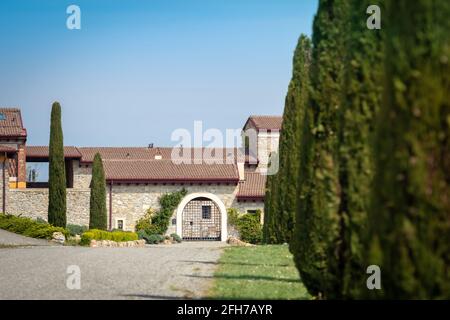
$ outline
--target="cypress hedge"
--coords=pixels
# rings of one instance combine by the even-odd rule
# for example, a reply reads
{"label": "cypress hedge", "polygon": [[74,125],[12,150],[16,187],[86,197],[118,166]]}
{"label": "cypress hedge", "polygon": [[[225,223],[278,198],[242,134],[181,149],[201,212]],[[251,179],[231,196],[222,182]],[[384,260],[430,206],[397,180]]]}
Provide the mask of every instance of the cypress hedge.
{"label": "cypress hedge", "polygon": [[450,293],[450,129],[450,11],[450,3],[446,1],[417,0],[413,2],[405,0],[386,0],[386,8],[384,16],[386,37],[386,72],[383,101],[376,127],[375,156],[375,172],[372,205],[369,216],[371,240],[366,246],[370,253],[367,264],[380,264],[382,275],[382,297],[389,299],[420,299],[429,298],[450,299]]}
{"label": "cypress hedge", "polygon": [[344,81],[344,59],[346,55],[346,36],[349,30],[349,3],[345,0],[321,0],[314,20],[313,31],[313,45],[311,71],[311,94],[307,108],[311,108],[305,116],[303,127],[308,131],[301,139],[300,164],[304,171],[300,171],[300,200],[297,218],[296,234],[300,238],[292,249],[296,263],[303,281],[311,294],[323,297],[336,297],[342,290],[342,275],[333,263],[341,254],[341,228],[342,218],[339,213],[340,199],[340,193],[338,159],[338,125],[338,113],[343,104],[342,88]]}
{"label": "cypress hedge", "polygon": [[383,55],[382,30],[371,30],[367,28],[363,13],[374,2],[370,0],[350,0],[350,28],[345,65],[344,104],[339,113],[338,130],[338,152],[340,199],[339,213],[341,220],[339,231],[340,239],[338,251],[340,255],[331,255],[330,263],[335,273],[341,276],[339,280],[342,284],[339,291],[334,293],[333,297],[346,298],[356,297],[361,288],[366,288],[365,280],[364,253],[364,241],[367,234],[367,220],[370,203],[371,186],[374,172],[373,154],[374,122],[381,103],[383,67],[382,62]]}
{"label": "cypress hedge", "polygon": [[294,229],[298,195],[298,182],[300,138],[300,127],[303,121],[304,111],[307,100],[310,58],[311,58],[311,41],[307,36],[301,35],[298,41],[293,60],[293,74],[289,86],[285,102],[279,148],[279,170],[277,174],[278,183],[272,187],[277,189],[277,211],[272,214],[279,217],[273,222],[278,233],[275,237],[278,243],[290,243],[292,238]]}
{"label": "cypress hedge", "polygon": [[104,170],[103,166],[102,159],[99,153],[96,153],[94,159],[92,167],[92,178],[90,188],[91,188],[90,197],[90,214],[89,229],[107,230],[107,219],[106,196],[106,183]]}
{"label": "cypress hedge", "polygon": [[49,153],[49,192],[48,215],[48,222],[53,225],[59,227],[66,227],[66,184],[65,161],[64,157],[63,134],[61,122],[61,107],[58,102],[54,102],[52,106],[50,130]]}
{"label": "cypress hedge", "polygon": [[[266,185],[266,189],[264,205],[264,214],[263,237],[263,242],[267,244],[278,243],[280,242],[279,237],[280,232],[278,231],[277,227],[279,227],[279,221],[276,221],[281,218],[278,214],[278,203],[277,198],[279,194],[279,189],[278,174],[271,174],[267,176]],[[277,161],[278,154],[275,152],[270,153],[269,166],[270,167],[274,165],[277,166],[273,161]]]}

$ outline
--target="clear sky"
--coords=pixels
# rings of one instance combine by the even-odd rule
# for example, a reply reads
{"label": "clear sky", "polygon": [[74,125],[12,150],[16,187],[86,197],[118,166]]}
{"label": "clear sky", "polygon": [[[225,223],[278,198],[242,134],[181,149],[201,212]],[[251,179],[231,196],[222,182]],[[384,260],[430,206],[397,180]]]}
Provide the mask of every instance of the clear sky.
{"label": "clear sky", "polygon": [[[67,1],[45,0],[1,0],[0,5],[0,107],[20,107],[29,138],[27,143],[31,145],[48,145],[50,111],[52,102],[56,100],[62,104],[65,145],[82,146],[145,146],[152,141],[157,146],[172,146],[171,133],[178,128],[193,130],[193,120],[202,120],[204,128],[239,129],[250,114],[281,114],[292,67],[292,54],[300,33],[311,34],[313,17],[317,8],[317,0],[126,0],[77,0]],[[66,26],[66,7],[76,3],[81,9],[81,30],[69,30]]]}

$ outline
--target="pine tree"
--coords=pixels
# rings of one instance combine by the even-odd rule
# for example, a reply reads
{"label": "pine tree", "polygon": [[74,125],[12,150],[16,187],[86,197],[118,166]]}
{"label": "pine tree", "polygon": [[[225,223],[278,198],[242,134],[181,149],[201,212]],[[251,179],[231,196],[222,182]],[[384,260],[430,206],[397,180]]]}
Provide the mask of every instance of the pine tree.
{"label": "pine tree", "polygon": [[63,136],[61,121],[61,107],[58,102],[54,102],[52,106],[51,117],[49,152],[49,192],[48,219],[49,223],[55,226],[62,227],[66,227],[66,181]]}
{"label": "pine tree", "polygon": [[293,251],[297,267],[306,286],[312,294],[327,297],[334,297],[336,292],[341,292],[341,275],[334,273],[332,261],[341,254],[338,250],[341,246],[340,230],[341,218],[339,214],[340,192],[337,157],[337,147],[338,113],[343,104],[342,93],[344,74],[344,59],[346,55],[346,36],[348,32],[348,21],[349,5],[347,0],[320,0],[318,12],[314,20],[313,31],[313,51],[311,69],[311,97],[307,107],[312,109],[306,112],[304,126],[309,132],[303,133],[300,154],[300,200],[295,229],[298,245]]}
{"label": "pine tree", "polygon": [[99,153],[96,153],[93,163],[92,168],[92,178],[90,188],[91,188],[90,197],[90,215],[89,228],[94,229],[107,230],[107,220],[106,197],[106,183],[104,170],[103,166],[102,159]]}
{"label": "pine tree", "polygon": [[371,249],[367,264],[379,264],[382,272],[382,293],[384,298],[397,299],[450,298],[450,87],[450,3],[446,1],[417,0],[413,2],[405,0],[387,0],[383,26],[386,33],[386,73],[382,107],[377,121],[375,147],[375,172],[372,205],[369,220],[372,237],[367,246]]}
{"label": "pine tree", "polygon": [[277,243],[290,243],[294,229],[297,204],[298,194],[298,173],[299,167],[300,129],[303,119],[305,106],[307,101],[307,96],[309,80],[309,69],[311,54],[311,42],[307,36],[301,34],[294,54],[293,63],[293,75],[288,89],[283,116],[283,123],[280,138],[279,150],[280,160],[280,165],[278,175],[279,183],[272,187],[279,188],[277,200],[278,212],[279,219],[275,221],[278,225],[276,229],[280,231],[277,237]]}

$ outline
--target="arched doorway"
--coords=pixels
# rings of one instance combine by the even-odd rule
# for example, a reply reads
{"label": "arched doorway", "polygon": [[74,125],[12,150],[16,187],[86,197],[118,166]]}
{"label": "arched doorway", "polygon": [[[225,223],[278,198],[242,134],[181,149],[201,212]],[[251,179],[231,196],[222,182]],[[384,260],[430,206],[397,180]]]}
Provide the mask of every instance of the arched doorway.
{"label": "arched doorway", "polygon": [[184,198],[178,207],[177,212],[177,233],[185,240],[196,240],[225,241],[227,234],[227,219],[225,206],[217,196],[207,193],[197,193],[188,195]]}

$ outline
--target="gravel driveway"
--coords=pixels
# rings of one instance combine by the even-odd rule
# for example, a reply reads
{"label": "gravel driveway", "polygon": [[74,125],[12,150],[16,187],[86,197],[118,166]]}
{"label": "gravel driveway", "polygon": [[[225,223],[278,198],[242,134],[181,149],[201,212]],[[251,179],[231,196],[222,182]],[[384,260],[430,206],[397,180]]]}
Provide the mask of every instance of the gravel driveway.
{"label": "gravel driveway", "polygon": [[[208,277],[212,275],[217,261],[223,249],[226,245],[219,242],[184,242],[180,244],[149,246],[142,248],[96,248],[53,246],[42,246],[5,248],[0,248],[0,299],[159,299],[202,298],[212,282]],[[73,277],[75,269],[67,269],[72,265],[78,266],[81,274],[80,281],[80,289],[68,289],[66,282]],[[68,281],[73,285],[77,283]]]}
{"label": "gravel driveway", "polygon": [[0,229],[0,248],[6,246],[43,246],[56,245],[58,244],[42,239],[36,239],[27,237],[17,234]]}

